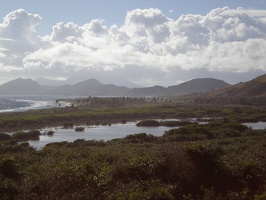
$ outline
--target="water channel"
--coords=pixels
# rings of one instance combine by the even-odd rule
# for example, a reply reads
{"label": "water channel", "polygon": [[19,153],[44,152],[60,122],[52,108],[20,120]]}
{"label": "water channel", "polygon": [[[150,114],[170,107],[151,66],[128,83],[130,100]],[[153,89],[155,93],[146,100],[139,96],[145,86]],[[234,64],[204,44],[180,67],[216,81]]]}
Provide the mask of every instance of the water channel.
{"label": "water channel", "polygon": [[[102,140],[106,141],[118,138],[122,138],[128,135],[138,133],[144,133],[151,134],[157,136],[162,136],[166,130],[167,131],[174,128],[172,127],[166,127],[162,126],[158,127],[142,127],[136,126],[136,122],[128,122],[124,124],[119,123],[117,124],[113,124],[110,126],[85,126],[85,130],[80,132],[73,129],[53,128],[46,129],[47,130],[51,130],[55,132],[52,136],[45,135],[41,135],[39,140],[33,141],[28,141],[30,145],[38,149],[42,148],[44,146],[49,143],[66,141],[68,142],[72,142],[78,139],[91,140]],[[41,131],[42,133],[45,129]]]}
{"label": "water channel", "polygon": [[[119,123],[117,124],[113,124],[110,126],[85,126],[85,131],[78,132],[73,129],[54,128],[44,129],[40,131],[43,132],[46,130],[51,130],[55,132],[52,136],[45,135],[41,135],[39,140],[33,141],[28,141],[30,145],[36,148],[36,149],[40,149],[49,143],[66,141],[68,142],[72,142],[78,139],[91,140],[101,140],[106,141],[118,138],[122,138],[128,135],[138,133],[144,133],[151,134],[157,136],[162,136],[166,130],[167,131],[174,128],[172,127],[167,127],[163,126],[157,127],[142,127],[136,126],[136,122],[128,122],[124,124]],[[254,130],[259,129],[266,129],[266,122],[260,122],[256,123],[243,123],[247,126],[253,128]]]}

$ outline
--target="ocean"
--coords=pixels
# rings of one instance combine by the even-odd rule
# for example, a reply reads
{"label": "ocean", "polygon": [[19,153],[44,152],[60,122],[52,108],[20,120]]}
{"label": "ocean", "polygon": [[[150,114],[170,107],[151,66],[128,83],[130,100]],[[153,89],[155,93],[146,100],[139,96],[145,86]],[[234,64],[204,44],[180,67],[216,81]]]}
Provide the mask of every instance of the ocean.
{"label": "ocean", "polygon": [[36,109],[51,108],[60,107],[64,107],[68,105],[66,102],[58,102],[55,100],[62,99],[70,99],[75,97],[57,96],[0,96],[0,113],[7,112],[28,111],[26,110]]}

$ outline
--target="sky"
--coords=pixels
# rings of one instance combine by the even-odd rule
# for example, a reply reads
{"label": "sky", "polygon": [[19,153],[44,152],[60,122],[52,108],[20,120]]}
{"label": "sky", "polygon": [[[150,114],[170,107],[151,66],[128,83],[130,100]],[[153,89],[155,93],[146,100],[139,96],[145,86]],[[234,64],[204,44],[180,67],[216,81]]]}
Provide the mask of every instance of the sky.
{"label": "sky", "polygon": [[73,0],[48,0],[44,1],[30,0],[1,0],[0,17],[0,84],[18,78],[46,78],[56,80],[66,80],[72,77],[80,77],[80,80],[106,73],[105,80],[124,78],[136,84],[147,86],[159,85],[166,86],[175,85],[196,78],[217,78],[232,84],[250,80],[265,73],[266,69],[266,0],[163,0],[103,0],[97,1]]}

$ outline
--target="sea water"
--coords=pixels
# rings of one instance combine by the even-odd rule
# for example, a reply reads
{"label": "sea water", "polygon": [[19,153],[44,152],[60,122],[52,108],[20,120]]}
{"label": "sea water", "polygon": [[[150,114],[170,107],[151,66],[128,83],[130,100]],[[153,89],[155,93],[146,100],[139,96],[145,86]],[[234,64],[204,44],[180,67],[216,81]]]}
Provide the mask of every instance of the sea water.
{"label": "sea water", "polygon": [[40,109],[47,108],[62,107],[67,106],[67,103],[63,102],[57,102],[57,99],[68,99],[71,97],[61,96],[0,96],[0,111],[1,113],[5,112],[9,112],[24,111],[34,109]]}

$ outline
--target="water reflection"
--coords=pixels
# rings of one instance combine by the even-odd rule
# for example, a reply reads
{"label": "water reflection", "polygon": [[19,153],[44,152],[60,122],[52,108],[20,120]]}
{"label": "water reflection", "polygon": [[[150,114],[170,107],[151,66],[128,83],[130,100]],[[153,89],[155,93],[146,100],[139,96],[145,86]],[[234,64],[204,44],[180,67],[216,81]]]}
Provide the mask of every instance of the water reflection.
{"label": "water reflection", "polygon": [[252,129],[257,130],[261,130],[266,129],[266,122],[257,122],[255,123],[242,123],[245,125],[252,128]]}
{"label": "water reflection", "polygon": [[[49,143],[56,142],[61,142],[63,141],[72,142],[78,139],[91,140],[102,140],[106,141],[117,138],[122,138],[128,135],[138,133],[144,133],[151,134],[157,136],[162,136],[166,130],[167,131],[174,128],[172,127],[162,127],[164,126],[156,127],[140,127],[136,126],[136,122],[129,122],[125,124],[114,124],[110,126],[87,126],[83,132],[77,132],[73,129],[68,129],[56,128],[48,129],[55,132],[53,136],[41,135],[40,140],[36,141],[28,141],[30,145],[38,149],[42,148],[44,146]],[[41,131],[44,132],[44,130]]]}

